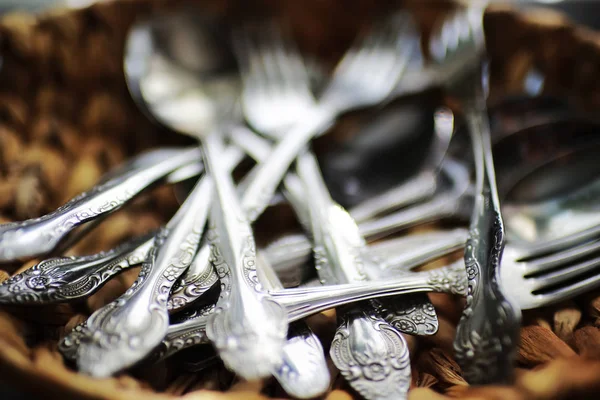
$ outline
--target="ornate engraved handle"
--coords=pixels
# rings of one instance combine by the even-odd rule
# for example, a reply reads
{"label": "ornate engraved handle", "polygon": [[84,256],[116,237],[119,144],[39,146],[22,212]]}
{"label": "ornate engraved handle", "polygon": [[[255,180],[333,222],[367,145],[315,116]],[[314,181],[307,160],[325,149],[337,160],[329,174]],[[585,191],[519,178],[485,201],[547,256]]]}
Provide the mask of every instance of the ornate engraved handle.
{"label": "ornate engraved handle", "polygon": [[[97,376],[106,376],[129,366],[141,360],[161,342],[167,332],[169,321],[167,307],[167,301],[173,284],[191,263],[197,251],[207,218],[213,193],[213,180],[206,175],[197,184],[184,203],[164,229],[157,235],[148,260],[144,263],[136,281],[126,293],[113,302],[95,312],[88,320],[88,327],[95,335],[81,343],[77,359],[79,370]],[[242,158],[241,152],[231,147],[224,155],[228,163],[235,163]]]}
{"label": "ornate engraved handle", "polygon": [[[366,399],[405,399],[409,388],[411,377],[410,360],[407,343],[401,334],[373,312],[369,312],[363,308],[343,312],[342,322],[337,330],[331,345],[330,354],[333,362],[353,388]],[[383,336],[384,340],[371,340]]]}
{"label": "ornate engraved handle", "polygon": [[73,301],[87,297],[102,287],[110,278],[126,269],[144,262],[153,244],[155,232],[146,235],[129,241],[109,251],[88,256],[51,258],[41,262],[19,274],[14,276],[0,284],[0,304],[14,304],[23,305],[48,304]]}
{"label": "ornate engraved handle", "polygon": [[215,181],[215,199],[212,209],[209,237],[213,249],[212,261],[221,281],[221,293],[214,313],[209,317],[206,329],[207,336],[215,346],[225,365],[246,379],[256,379],[266,377],[280,361],[287,332],[287,317],[285,309],[280,305],[264,296],[256,271],[257,265],[254,241],[249,223],[237,197],[232,179],[219,159],[223,151],[222,140],[218,134],[213,134],[203,140],[205,165]]}
{"label": "ornate engraved handle", "polygon": [[[293,321],[301,319],[329,308],[346,305],[361,300],[371,299],[378,296],[386,296],[433,290],[465,295],[466,291],[466,276],[463,261],[451,266],[425,272],[414,273],[402,278],[393,280],[365,282],[332,286],[316,286],[299,289],[272,289],[266,297],[272,297],[281,303],[285,303],[289,318]],[[164,357],[182,349],[198,344],[207,343],[206,326],[209,318],[214,311],[210,305],[186,315],[183,319],[171,325],[161,347]],[[290,340],[294,335],[295,330],[290,330]],[[319,301],[315,308],[312,301]],[[174,340],[178,344],[171,344]],[[300,325],[293,326],[299,329]]]}
{"label": "ornate engraved handle", "polygon": [[20,222],[0,225],[0,262],[29,259],[41,255],[49,253],[76,227],[118,209],[132,198],[157,181],[181,167],[195,162],[200,155],[197,148],[190,149],[163,149],[144,154],[138,157],[104,178],[102,182],[90,190],[79,195],[53,212],[41,217]]}
{"label": "ornate engraved handle", "polygon": [[292,288],[279,291],[270,291],[269,294],[271,298],[288,308],[289,320],[294,321],[322,311],[358,301],[417,292],[427,292],[431,291],[465,296],[467,292],[467,280],[463,260],[450,266],[427,271],[413,273],[391,279],[327,286],[300,288]]}
{"label": "ornate engraved handle", "polygon": [[475,104],[469,104],[465,112],[473,146],[476,171],[476,185],[477,193],[471,222],[469,239],[465,249],[465,261],[468,279],[468,293],[465,308],[458,326],[454,343],[456,358],[468,382],[474,384],[485,384],[489,383],[502,384],[509,383],[513,378],[516,350],[519,337],[520,319],[520,310],[502,292],[496,278],[504,246],[504,230],[496,187],[491,148],[489,126],[483,96],[478,91],[475,95]]}

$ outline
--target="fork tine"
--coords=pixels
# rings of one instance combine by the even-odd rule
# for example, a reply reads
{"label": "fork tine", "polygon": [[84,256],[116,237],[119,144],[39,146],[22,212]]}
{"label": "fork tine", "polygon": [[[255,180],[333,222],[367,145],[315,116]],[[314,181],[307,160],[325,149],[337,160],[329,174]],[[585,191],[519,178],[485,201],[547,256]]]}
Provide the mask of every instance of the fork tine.
{"label": "fork tine", "polygon": [[591,254],[600,250],[600,239],[587,242],[582,245],[576,246],[542,257],[529,261],[524,261],[526,273],[531,274],[545,271],[575,260]]}
{"label": "fork tine", "polygon": [[539,294],[532,294],[532,300],[521,306],[522,309],[529,309],[542,307],[564,301],[589,292],[599,287],[600,287],[600,273],[594,275],[567,285]]}
{"label": "fork tine", "polygon": [[533,291],[536,291],[551,287],[575,278],[580,275],[588,272],[594,268],[600,266],[600,256],[592,259],[583,261],[578,263],[568,264],[563,268],[557,269],[536,277],[530,278],[530,284]]}

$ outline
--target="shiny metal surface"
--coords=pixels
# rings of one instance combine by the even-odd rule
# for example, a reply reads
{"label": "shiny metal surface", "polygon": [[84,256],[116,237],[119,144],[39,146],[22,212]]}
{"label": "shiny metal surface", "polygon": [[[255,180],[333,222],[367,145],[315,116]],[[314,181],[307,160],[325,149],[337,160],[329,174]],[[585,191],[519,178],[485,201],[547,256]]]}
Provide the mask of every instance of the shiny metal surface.
{"label": "shiny metal surface", "polygon": [[450,77],[446,83],[448,88],[461,102],[473,146],[475,170],[475,199],[470,228],[470,236],[465,249],[465,263],[469,280],[469,289],[465,308],[458,325],[454,345],[457,360],[468,382],[473,384],[510,383],[514,377],[514,360],[519,337],[520,319],[520,310],[503,292],[496,279],[496,271],[500,266],[504,244],[504,229],[497,192],[492,154],[489,124],[487,113],[484,80],[481,64],[485,51],[483,31],[483,8],[473,7],[453,13],[443,22],[431,40],[430,47],[433,58],[441,61],[454,60],[458,63],[468,61],[473,67]]}
{"label": "shiny metal surface", "polygon": [[[293,47],[274,27],[267,34],[268,40],[251,40],[249,31],[238,36],[246,39],[243,46],[238,46],[244,86],[243,107],[248,121],[267,136],[279,141],[283,126],[300,123],[304,112],[308,113],[317,105],[311,94],[308,77],[302,62]],[[305,192],[306,207],[302,207],[303,201],[291,202],[299,211],[300,218],[312,234],[317,271],[325,284],[361,281],[367,278],[360,270],[366,250],[366,243],[359,236],[357,227],[351,219],[345,225],[336,217],[336,210],[343,212],[331,199],[311,150],[307,149],[299,157],[296,164],[297,173]],[[368,303],[361,307],[361,319],[364,334],[340,335],[332,344],[331,355],[341,354],[335,349],[342,345],[355,361],[361,361],[370,354],[375,357],[364,361],[368,364],[377,363],[393,366],[380,380],[371,380],[368,375],[349,377],[350,384],[369,398],[385,390],[400,396],[406,395],[410,378],[409,359],[405,340],[396,330],[385,322]],[[333,357],[334,364],[344,373],[350,369],[349,360]],[[383,355],[365,352],[365,349],[383,348]],[[388,347],[390,334],[396,339],[395,346]],[[357,240],[347,240],[355,235]],[[325,276],[336,278],[325,280]],[[391,353],[393,360],[387,360]],[[263,69],[260,65],[271,66]]]}
{"label": "shiny metal surface", "polygon": [[108,175],[92,189],[77,196],[55,211],[41,217],[20,222],[5,224],[0,225],[0,262],[31,259],[48,253],[55,249],[65,239],[67,235],[77,227],[117,210],[144,190],[163,179],[172,172],[183,166],[196,162],[200,154],[197,149],[161,149],[148,152],[135,158]]}
{"label": "shiny metal surface", "polygon": [[286,312],[282,306],[266,297],[257,275],[258,264],[256,258],[255,245],[250,223],[237,197],[231,175],[221,165],[220,157],[224,149],[221,139],[218,135],[209,135],[203,142],[205,164],[215,182],[216,194],[212,209],[211,224],[208,234],[212,250],[211,261],[217,271],[221,285],[221,292],[213,314],[209,317],[206,329],[207,336],[215,346],[225,365],[246,379],[259,379],[270,375],[275,366],[280,364],[288,326]]}
{"label": "shiny metal surface", "polygon": [[[153,247],[136,280],[132,287],[116,300],[93,313],[88,320],[88,328],[94,334],[82,341],[77,354],[77,365],[81,371],[96,376],[106,376],[132,365],[145,357],[162,339],[167,332],[169,319],[167,308],[168,295],[174,283],[189,266],[197,251],[207,218],[212,196],[213,184],[210,177],[206,176],[198,182],[191,194],[168,224],[156,236]],[[223,153],[227,164],[236,164],[241,157],[241,152],[230,149],[229,153]]]}

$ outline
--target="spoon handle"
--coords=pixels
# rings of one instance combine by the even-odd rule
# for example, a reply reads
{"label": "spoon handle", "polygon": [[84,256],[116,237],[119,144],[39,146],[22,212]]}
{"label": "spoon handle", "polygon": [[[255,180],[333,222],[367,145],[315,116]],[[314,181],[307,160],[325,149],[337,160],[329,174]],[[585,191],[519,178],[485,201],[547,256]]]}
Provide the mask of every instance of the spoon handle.
{"label": "spoon handle", "polygon": [[89,296],[97,291],[110,279],[117,274],[133,266],[138,265],[145,261],[154,241],[155,232],[153,232],[126,242],[111,250],[88,256],[70,257],[57,257],[44,260],[21,273],[13,276],[0,284],[0,304],[26,305],[49,304],[75,301]]}
{"label": "spoon handle", "polygon": [[517,305],[511,303],[501,290],[497,280],[497,275],[504,247],[504,229],[496,185],[492,154],[489,123],[481,79],[481,69],[478,67],[472,82],[471,78],[465,83],[476,88],[465,102],[464,111],[472,142],[474,155],[476,178],[476,185],[474,205],[469,234],[464,256],[469,287],[466,305],[458,325],[454,345],[457,360],[467,381],[474,384],[509,384],[514,376],[514,362],[519,335],[520,321],[520,311]]}
{"label": "spoon handle", "polygon": [[208,319],[206,334],[218,351],[225,365],[246,379],[257,379],[269,376],[275,365],[280,362],[288,328],[286,310],[277,303],[265,298],[257,273],[257,264],[254,240],[249,222],[245,215],[237,196],[232,178],[220,161],[223,150],[223,144],[220,136],[217,132],[203,139],[203,145],[205,164],[215,183],[216,194],[212,209],[209,237],[213,252],[211,260],[219,276],[221,283],[221,291],[215,312]]}
{"label": "spoon handle", "polygon": [[[338,314],[342,317],[330,350],[330,354],[334,363],[351,385],[366,399],[393,398],[403,398],[408,390],[410,382],[410,361],[406,342],[400,333],[380,316],[372,303],[364,301],[344,310],[338,308]],[[310,151],[306,151],[297,159],[297,172],[305,187],[313,237],[316,268],[322,282],[333,284],[349,282],[361,282],[369,279],[368,268],[373,260],[369,257],[366,243],[360,234],[359,229],[352,217],[332,200],[323,179],[315,157]],[[370,368],[372,363],[385,366],[376,377],[362,370]]]}
{"label": "spoon handle", "polygon": [[[137,278],[132,287],[116,300],[94,312],[88,320],[88,327],[99,340],[87,340],[81,343],[77,356],[77,362],[80,370],[95,376],[106,376],[129,366],[141,360],[160,343],[167,331],[169,322],[167,303],[169,293],[174,283],[190,264],[199,246],[200,238],[205,226],[213,193],[213,183],[210,176],[204,176],[196,185],[186,200],[174,216],[156,236],[153,247]],[[227,163],[235,163],[242,158],[242,153],[236,149],[232,149],[222,155]]]}
{"label": "spoon handle", "polygon": [[77,196],[53,212],[37,218],[19,222],[0,225],[0,262],[31,259],[50,252],[76,227],[118,209],[139,193],[172,172],[183,166],[190,164],[197,160],[200,155],[198,148],[186,149],[162,149],[143,154],[121,167],[116,171],[104,177],[103,181],[90,190]]}
{"label": "spoon handle", "polygon": [[464,264],[462,260],[447,267],[426,271],[407,274],[391,279],[354,283],[303,288],[292,288],[279,291],[270,291],[269,294],[272,298],[288,308],[289,321],[295,321],[325,310],[338,307],[358,301],[410,293],[423,292],[436,292],[466,296],[466,278]]}

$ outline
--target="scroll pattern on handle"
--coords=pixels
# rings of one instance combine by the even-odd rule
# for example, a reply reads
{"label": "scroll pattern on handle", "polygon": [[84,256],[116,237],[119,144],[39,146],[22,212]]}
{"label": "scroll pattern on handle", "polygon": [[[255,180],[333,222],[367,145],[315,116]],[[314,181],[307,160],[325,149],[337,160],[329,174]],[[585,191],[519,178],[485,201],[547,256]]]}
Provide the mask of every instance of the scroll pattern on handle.
{"label": "scroll pattern on handle", "polygon": [[[186,235],[164,267],[157,269],[157,254],[164,247],[171,230],[164,228],[157,235],[148,259],[143,265],[136,281],[125,293],[116,300],[92,314],[88,321],[88,327],[95,334],[83,337],[77,356],[80,369],[96,376],[109,375],[138,361],[161,341],[168,329],[169,319],[166,306],[170,290],[175,281],[189,264],[196,251],[200,236],[196,228]],[[144,320],[130,317],[143,312]]]}
{"label": "scroll pattern on handle", "polygon": [[[363,313],[358,314],[346,313],[342,322],[338,328],[330,349],[330,356],[346,380],[366,399],[400,399],[405,398],[409,387],[411,374],[408,348],[405,340],[401,334],[387,323],[375,315]],[[368,345],[360,349],[350,347],[353,343],[352,337],[365,336],[371,328],[378,332],[371,332],[383,337],[385,341],[378,341],[380,346],[373,347]]]}
{"label": "scroll pattern on handle", "polygon": [[[465,308],[457,329],[454,347],[457,361],[463,370],[464,375],[468,382],[475,384],[497,383],[509,383],[513,377],[513,368],[519,336],[520,316],[517,310],[503,295],[496,280],[496,271],[499,266],[503,248],[503,227],[500,215],[495,213],[489,232],[489,237],[481,237],[482,232],[475,227],[471,229],[465,250],[465,262],[468,285]],[[481,256],[478,252],[487,240],[492,240],[488,263],[482,270]]]}
{"label": "scroll pattern on handle", "polygon": [[108,251],[88,256],[70,257],[61,257],[44,260],[23,272],[12,277],[0,284],[0,303],[28,305],[39,304],[47,304],[72,301],[86,297],[94,293],[106,283],[110,278],[126,269],[144,262],[152,245],[153,233],[128,242]]}

